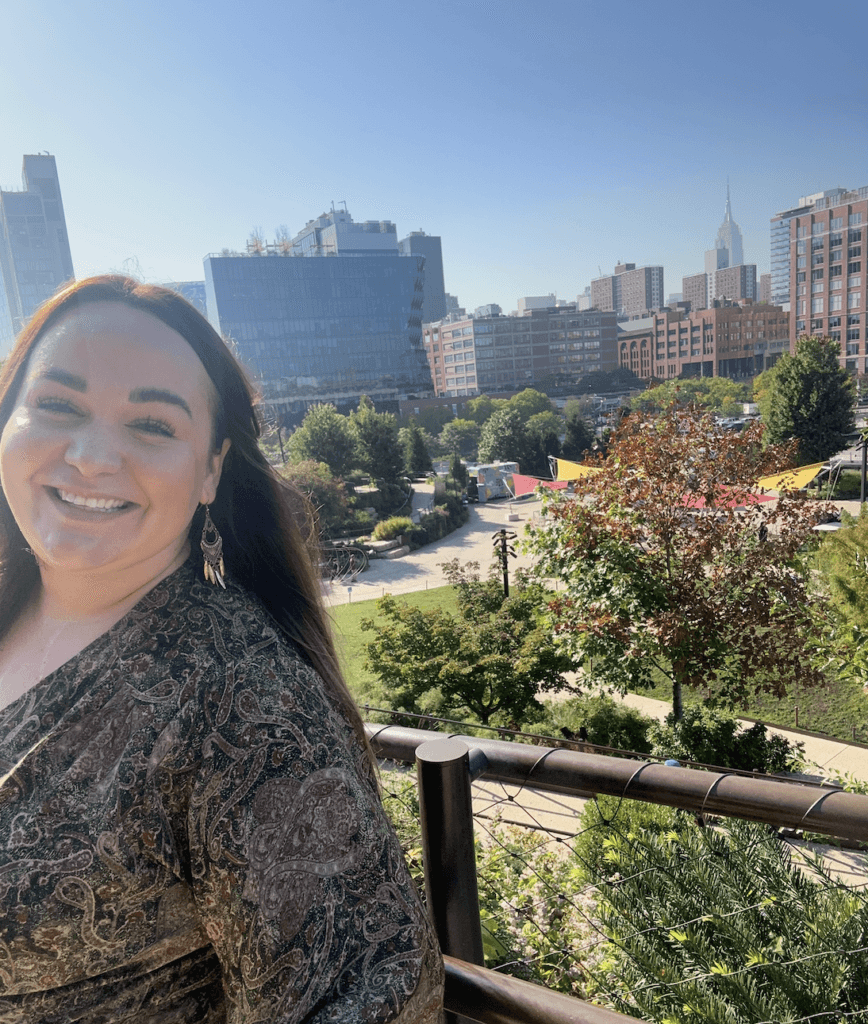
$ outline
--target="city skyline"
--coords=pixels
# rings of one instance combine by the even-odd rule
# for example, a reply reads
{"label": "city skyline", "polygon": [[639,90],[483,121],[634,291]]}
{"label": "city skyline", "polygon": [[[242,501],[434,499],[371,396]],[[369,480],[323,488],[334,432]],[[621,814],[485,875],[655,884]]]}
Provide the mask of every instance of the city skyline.
{"label": "city skyline", "polygon": [[[698,272],[724,215],[729,176],[733,216],[743,231],[745,260],[768,272],[770,218],[805,195],[839,186],[853,190],[866,184],[865,73],[859,61],[836,61],[834,73],[807,75],[794,54],[811,52],[828,71],[842,23],[855,35],[868,19],[860,5],[844,4],[831,24],[802,2],[771,11],[736,1],[716,16],[682,3],[599,10],[553,1],[534,8],[504,0],[495,16],[451,1],[409,11],[391,0],[366,8],[335,1],[311,9],[293,2],[278,11],[260,2],[240,8],[220,0],[206,9],[120,3],[107,18],[104,6],[86,0],[73,9],[54,0],[29,7],[15,1],[3,24],[10,40],[0,72],[4,101],[0,185],[18,189],[22,154],[49,151],[57,160],[76,274],[128,269],[150,281],[201,280],[207,253],[243,248],[254,226],[271,239],[282,224],[294,235],[311,219],[345,201],[355,220],[393,220],[400,239],[419,229],[442,238],[445,287],[468,310],[493,302],[510,312],[520,296],[554,293],[568,302],[618,262],[664,266],[666,294],[681,290],[681,278]],[[717,74],[708,55],[725,46],[728,75]]]}

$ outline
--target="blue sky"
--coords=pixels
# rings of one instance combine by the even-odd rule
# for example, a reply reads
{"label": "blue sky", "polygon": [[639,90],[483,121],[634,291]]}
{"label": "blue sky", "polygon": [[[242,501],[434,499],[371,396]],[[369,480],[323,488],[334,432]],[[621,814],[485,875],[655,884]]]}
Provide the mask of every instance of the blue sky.
{"label": "blue sky", "polygon": [[768,270],[770,217],[805,194],[837,186],[868,185],[868,65],[863,52],[868,4],[846,0],[827,9],[815,3],[577,2],[419,2],[319,0],[174,1],[5,0],[0,68],[0,185],[19,187],[22,154],[49,150],[57,159],[76,275],[133,267],[148,281],[202,279],[202,256],[225,247],[241,248],[255,225],[270,239],[280,224],[295,232],[334,203],[345,201],[355,220],[393,220],[401,237],[418,228],[442,236],[446,287],[469,309],[491,301],[513,310],[518,296],[554,293],[569,300],[619,260],[665,266],[665,292],[681,291],[681,275],[698,272],[723,216],[727,174],[747,260]]}

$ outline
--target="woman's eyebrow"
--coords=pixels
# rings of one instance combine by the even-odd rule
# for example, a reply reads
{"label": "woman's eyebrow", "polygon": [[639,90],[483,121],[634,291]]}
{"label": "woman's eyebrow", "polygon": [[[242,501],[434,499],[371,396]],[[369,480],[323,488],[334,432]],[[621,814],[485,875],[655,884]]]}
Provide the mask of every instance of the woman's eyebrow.
{"label": "woman's eyebrow", "polygon": [[129,397],[131,402],[136,403],[162,402],[176,406],[184,410],[192,421],[192,414],[188,403],[180,396],[170,391],[152,387],[150,388],[138,388],[131,391]]}
{"label": "woman's eyebrow", "polygon": [[60,384],[82,393],[86,393],[87,389],[87,383],[84,378],[64,370],[57,368],[49,367],[35,373],[32,379],[37,380],[49,380]]}

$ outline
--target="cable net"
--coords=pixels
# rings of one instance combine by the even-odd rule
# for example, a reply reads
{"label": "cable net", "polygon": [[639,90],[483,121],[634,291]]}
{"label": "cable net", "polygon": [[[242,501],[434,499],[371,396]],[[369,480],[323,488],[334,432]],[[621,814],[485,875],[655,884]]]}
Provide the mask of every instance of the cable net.
{"label": "cable net", "polygon": [[[604,796],[587,799],[549,794],[524,786],[482,781],[473,784],[477,871],[486,966],[649,1021],[674,1024],[714,1021],[723,1024],[797,1024],[808,1021],[868,1021],[868,905],[864,853],[832,845],[811,843],[765,824],[703,816],[675,808]],[[424,886],[418,797],[414,769],[388,761],[382,771],[384,798],[420,888]]]}

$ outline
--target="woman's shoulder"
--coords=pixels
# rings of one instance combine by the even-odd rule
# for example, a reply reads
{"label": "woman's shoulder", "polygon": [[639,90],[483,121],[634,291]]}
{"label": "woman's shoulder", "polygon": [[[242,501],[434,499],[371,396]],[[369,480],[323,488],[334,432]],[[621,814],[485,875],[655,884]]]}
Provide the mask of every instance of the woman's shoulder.
{"label": "woman's shoulder", "polygon": [[331,711],[331,705],[324,695],[324,685],[316,672],[301,655],[293,642],[278,625],[259,597],[229,578],[224,589],[205,581],[191,559],[178,571],[158,585],[137,608],[129,621],[126,636],[134,648],[159,642],[175,676],[181,675],[196,682],[202,700],[213,699],[215,692],[258,694],[261,701],[278,699],[285,702],[290,694],[310,705],[319,714]]}

